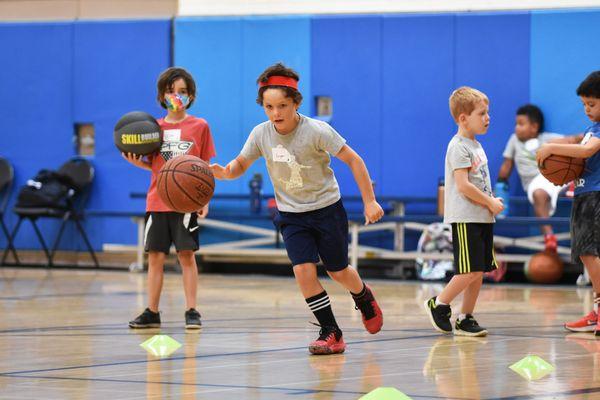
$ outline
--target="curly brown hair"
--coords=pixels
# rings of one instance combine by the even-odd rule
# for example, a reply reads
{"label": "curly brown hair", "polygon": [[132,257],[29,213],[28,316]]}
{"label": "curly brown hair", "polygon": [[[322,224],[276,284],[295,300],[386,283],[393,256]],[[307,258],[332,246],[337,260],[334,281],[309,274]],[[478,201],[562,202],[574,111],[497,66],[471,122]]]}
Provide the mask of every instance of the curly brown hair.
{"label": "curly brown hair", "polygon": [[[281,62],[273,65],[264,70],[258,78],[256,82],[257,84],[266,83],[271,76],[282,76],[292,78],[299,82],[300,78],[298,73],[292,69],[287,67]],[[286,97],[291,98],[295,104],[301,104],[303,97],[299,91],[293,88],[286,86],[264,86],[259,88],[256,103],[263,106],[263,94],[267,89],[274,88],[280,89],[284,92]]]}

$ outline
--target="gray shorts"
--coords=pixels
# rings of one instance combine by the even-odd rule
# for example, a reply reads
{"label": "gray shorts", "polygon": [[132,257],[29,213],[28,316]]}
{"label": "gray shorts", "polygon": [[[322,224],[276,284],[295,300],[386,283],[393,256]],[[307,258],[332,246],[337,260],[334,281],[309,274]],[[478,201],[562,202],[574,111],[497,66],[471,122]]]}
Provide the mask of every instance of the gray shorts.
{"label": "gray shorts", "polygon": [[579,257],[583,255],[591,255],[600,256],[600,192],[589,192],[578,195],[574,198],[571,215],[571,256],[574,263],[579,262]]}

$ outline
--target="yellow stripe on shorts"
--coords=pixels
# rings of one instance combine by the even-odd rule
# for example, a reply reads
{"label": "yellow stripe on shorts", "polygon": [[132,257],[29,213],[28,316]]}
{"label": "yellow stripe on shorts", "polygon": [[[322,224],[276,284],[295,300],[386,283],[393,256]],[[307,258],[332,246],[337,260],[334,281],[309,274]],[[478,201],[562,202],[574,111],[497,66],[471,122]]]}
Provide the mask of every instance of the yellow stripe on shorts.
{"label": "yellow stripe on shorts", "polygon": [[466,273],[470,273],[470,259],[469,254],[468,239],[466,222],[462,224],[463,233],[464,243],[463,243],[465,251],[465,267],[463,272]]}

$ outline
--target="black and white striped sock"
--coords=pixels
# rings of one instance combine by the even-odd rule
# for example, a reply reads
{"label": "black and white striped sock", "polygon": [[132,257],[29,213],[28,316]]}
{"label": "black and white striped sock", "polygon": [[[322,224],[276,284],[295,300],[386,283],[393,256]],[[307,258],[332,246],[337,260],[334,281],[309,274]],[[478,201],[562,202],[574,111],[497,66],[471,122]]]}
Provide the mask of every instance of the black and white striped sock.
{"label": "black and white striped sock", "polygon": [[337,323],[333,314],[329,298],[326,291],[322,292],[309,298],[305,299],[309,307],[317,319],[319,323],[322,327],[333,327],[338,328]]}
{"label": "black and white striped sock", "polygon": [[594,293],[594,299],[593,306],[593,310],[598,314],[600,302],[600,294],[598,293]]}

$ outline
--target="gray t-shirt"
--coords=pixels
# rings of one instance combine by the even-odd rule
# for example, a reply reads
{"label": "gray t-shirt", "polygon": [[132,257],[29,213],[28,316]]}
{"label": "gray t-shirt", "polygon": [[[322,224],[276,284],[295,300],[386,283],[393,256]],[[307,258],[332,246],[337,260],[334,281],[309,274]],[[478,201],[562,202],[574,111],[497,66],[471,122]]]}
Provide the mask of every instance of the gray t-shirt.
{"label": "gray t-shirt", "polygon": [[510,137],[503,153],[504,158],[513,159],[523,187],[526,193],[529,185],[534,178],[540,173],[536,161],[536,152],[541,145],[551,140],[563,137],[563,135],[545,132],[540,134],[537,138],[531,139],[524,142],[520,141],[514,132]]}
{"label": "gray t-shirt", "polygon": [[249,161],[253,161],[261,156],[265,158],[267,169],[275,191],[278,209],[287,212],[305,212],[320,209],[337,202],[341,197],[338,184],[330,165],[330,155],[335,155],[344,147],[345,141],[331,126],[324,122],[300,115],[300,120],[295,130],[287,135],[279,134],[272,123],[268,121],[260,124],[253,129],[241,151],[240,155]]}
{"label": "gray t-shirt", "polygon": [[473,202],[459,192],[454,177],[454,170],[465,168],[469,168],[468,177],[469,182],[487,195],[492,196],[491,184],[490,180],[487,157],[480,143],[476,141],[455,134],[448,145],[445,161],[445,190],[444,223],[492,223],[496,221],[488,208]]}

